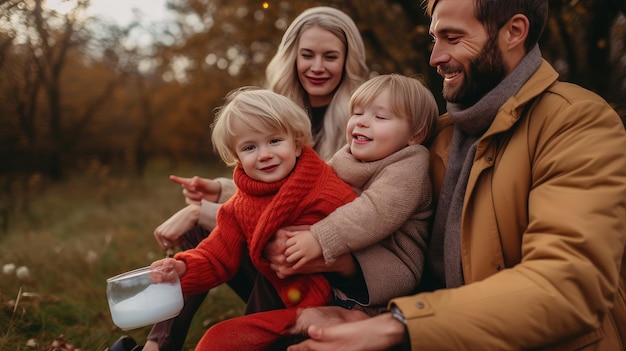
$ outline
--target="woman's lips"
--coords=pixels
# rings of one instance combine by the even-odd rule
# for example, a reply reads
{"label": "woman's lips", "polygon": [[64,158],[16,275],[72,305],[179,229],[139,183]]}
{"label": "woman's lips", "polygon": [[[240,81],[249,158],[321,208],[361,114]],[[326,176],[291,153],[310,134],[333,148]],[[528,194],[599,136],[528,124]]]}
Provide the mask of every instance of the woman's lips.
{"label": "woman's lips", "polygon": [[328,78],[321,78],[307,77],[307,79],[311,84],[316,85],[321,85],[328,81],[330,79]]}

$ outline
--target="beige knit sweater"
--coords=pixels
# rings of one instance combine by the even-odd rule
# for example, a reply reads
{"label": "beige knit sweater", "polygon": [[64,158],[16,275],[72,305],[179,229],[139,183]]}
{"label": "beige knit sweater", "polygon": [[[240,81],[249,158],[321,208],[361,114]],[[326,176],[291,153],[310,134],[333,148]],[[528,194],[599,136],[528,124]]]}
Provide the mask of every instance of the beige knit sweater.
{"label": "beige knit sweater", "polygon": [[352,202],[340,207],[324,219],[311,226],[310,230],[320,243],[326,263],[332,263],[338,256],[350,252],[354,253],[362,269],[368,289],[369,301],[356,301],[363,305],[386,304],[389,299],[413,293],[422,275],[429,230],[429,222],[432,211],[432,193],[428,167],[429,155],[428,149],[421,145],[411,145],[381,160],[372,162],[362,162],[357,160],[350,154],[348,145],[343,148],[329,161],[339,176],[353,187],[360,196]]}

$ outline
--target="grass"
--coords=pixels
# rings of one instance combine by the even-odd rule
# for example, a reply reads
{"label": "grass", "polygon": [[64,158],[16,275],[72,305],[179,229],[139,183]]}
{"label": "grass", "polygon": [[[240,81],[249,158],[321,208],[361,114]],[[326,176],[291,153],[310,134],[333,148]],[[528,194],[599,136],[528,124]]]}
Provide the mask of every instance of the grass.
{"label": "grass", "polygon": [[[81,350],[103,351],[123,334],[131,335],[140,343],[144,342],[151,327],[122,331],[112,323],[106,296],[106,278],[147,265],[164,255],[155,242],[152,233],[156,227],[185,205],[180,187],[166,179],[171,172],[183,176],[200,175],[211,177],[230,174],[230,170],[223,168],[201,168],[183,167],[173,172],[162,166],[151,166],[147,176],[141,180],[111,175],[105,167],[97,165],[64,183],[44,185],[39,181],[37,189],[31,189],[25,210],[10,215],[8,232],[0,232],[0,303],[0,350],[64,350],[58,347],[66,343]],[[211,323],[242,314],[244,305],[226,285],[212,290],[193,322],[184,350],[191,350]],[[24,273],[21,267],[27,267],[28,277]]]}

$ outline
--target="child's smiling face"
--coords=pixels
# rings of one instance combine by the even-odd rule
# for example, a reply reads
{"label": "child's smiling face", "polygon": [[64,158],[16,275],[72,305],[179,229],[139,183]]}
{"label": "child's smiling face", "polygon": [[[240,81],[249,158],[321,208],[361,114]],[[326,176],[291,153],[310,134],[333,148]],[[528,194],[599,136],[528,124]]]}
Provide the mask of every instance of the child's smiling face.
{"label": "child's smiling face", "polygon": [[235,122],[234,127],[236,136],[233,144],[236,152],[237,157],[244,171],[250,178],[267,183],[271,183],[281,180],[289,175],[295,166],[297,157],[299,157],[302,151],[301,147],[297,146],[294,137],[285,132],[275,131],[264,131],[260,132],[252,129],[241,122]]}
{"label": "child's smiling face", "polygon": [[374,161],[382,159],[390,155],[412,143],[412,135],[409,120],[392,112],[390,105],[391,100],[388,91],[382,91],[370,104],[354,106],[352,113],[347,125],[347,134],[352,155],[359,160],[366,162]]}

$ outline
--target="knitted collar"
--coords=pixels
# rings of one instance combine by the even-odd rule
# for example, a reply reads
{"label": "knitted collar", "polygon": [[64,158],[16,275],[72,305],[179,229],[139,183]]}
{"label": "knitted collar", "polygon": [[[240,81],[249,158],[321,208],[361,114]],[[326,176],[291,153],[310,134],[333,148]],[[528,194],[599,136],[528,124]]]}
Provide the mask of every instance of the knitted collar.
{"label": "knitted collar", "polygon": [[417,152],[416,149],[424,147],[423,145],[410,145],[403,148],[380,160],[374,161],[362,162],[356,159],[350,152],[350,145],[346,145],[333,156],[330,162],[337,175],[345,182],[349,184],[354,189],[364,189],[369,182],[371,182],[373,176],[380,172],[388,165],[393,164],[399,161],[407,158]]}
{"label": "knitted collar", "polygon": [[485,132],[493,120],[498,110],[510,97],[514,96],[528,79],[534,74],[541,64],[541,54],[538,45],[536,45],[524,58],[517,67],[494,88],[490,91],[473,106],[467,107],[458,104],[447,102],[447,110],[454,125],[466,134],[474,136],[480,135]]}
{"label": "knitted collar", "polygon": [[[323,171],[317,167],[319,157],[315,151],[309,147],[304,147],[300,156],[297,158],[295,166],[290,174],[281,180],[272,183],[268,183],[252,179],[245,173],[241,165],[237,165],[234,170],[233,180],[238,190],[252,196],[264,196],[275,195],[288,180],[296,173],[301,179],[294,179],[291,181],[298,182],[311,177],[318,177]],[[294,170],[303,169],[299,173]],[[310,184],[307,186],[311,187],[314,186]]]}
{"label": "knitted collar", "polygon": [[248,176],[240,165],[237,165],[234,171],[233,179],[238,189],[244,193],[248,194],[252,196],[260,196],[275,195],[286,181],[290,177],[286,177],[276,182],[269,183],[253,179]]}

